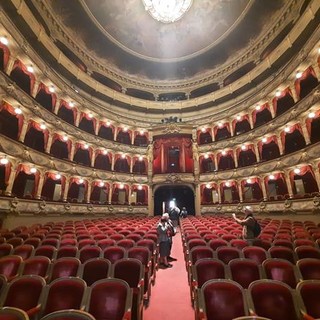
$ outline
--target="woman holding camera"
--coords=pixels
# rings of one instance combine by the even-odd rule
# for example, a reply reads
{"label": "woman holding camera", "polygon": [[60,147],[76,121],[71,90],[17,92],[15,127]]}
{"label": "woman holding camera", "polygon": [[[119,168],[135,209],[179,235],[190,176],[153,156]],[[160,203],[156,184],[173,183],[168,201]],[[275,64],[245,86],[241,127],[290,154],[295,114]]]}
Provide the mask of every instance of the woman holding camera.
{"label": "woman holding camera", "polygon": [[171,268],[172,264],[168,263],[168,258],[170,255],[172,240],[174,229],[169,219],[169,215],[165,212],[162,216],[160,221],[157,227],[158,241],[159,245],[160,265],[161,266],[165,268]]}

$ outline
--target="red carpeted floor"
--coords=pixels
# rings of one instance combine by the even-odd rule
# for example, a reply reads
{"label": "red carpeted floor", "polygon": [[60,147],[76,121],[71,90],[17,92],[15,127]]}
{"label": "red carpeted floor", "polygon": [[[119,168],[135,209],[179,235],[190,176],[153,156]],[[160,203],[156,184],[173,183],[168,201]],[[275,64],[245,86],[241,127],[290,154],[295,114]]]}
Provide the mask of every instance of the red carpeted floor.
{"label": "red carpeted floor", "polygon": [[171,255],[179,260],[172,262],[173,266],[174,267],[166,269],[159,269],[157,272],[156,283],[152,288],[149,306],[144,309],[143,319],[146,320],[194,320],[194,311],[191,304],[190,293],[185,265],[181,236],[180,232],[176,234],[173,240],[173,245]]}

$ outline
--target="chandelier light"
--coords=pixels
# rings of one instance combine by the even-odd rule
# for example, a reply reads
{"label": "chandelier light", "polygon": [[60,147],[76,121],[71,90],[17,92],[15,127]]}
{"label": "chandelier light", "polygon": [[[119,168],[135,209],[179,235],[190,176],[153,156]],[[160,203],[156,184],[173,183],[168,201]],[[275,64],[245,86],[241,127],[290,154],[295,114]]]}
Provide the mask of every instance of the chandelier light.
{"label": "chandelier light", "polygon": [[177,21],[188,11],[192,4],[193,0],[142,0],[145,8],[153,18],[161,22],[166,23],[171,23]]}

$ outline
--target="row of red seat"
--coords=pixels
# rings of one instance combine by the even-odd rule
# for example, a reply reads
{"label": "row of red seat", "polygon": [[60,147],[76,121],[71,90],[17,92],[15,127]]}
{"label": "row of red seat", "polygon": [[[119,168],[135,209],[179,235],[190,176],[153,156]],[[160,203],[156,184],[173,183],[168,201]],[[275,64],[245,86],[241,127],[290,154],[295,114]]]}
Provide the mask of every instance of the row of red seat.
{"label": "row of red seat", "polygon": [[[248,304],[260,316],[264,316],[273,319],[302,319],[298,309],[302,309],[312,315],[320,316],[311,308],[306,308],[301,295],[295,288],[309,279],[313,281],[320,281],[320,252],[317,240],[312,238],[313,234],[317,234],[319,227],[312,222],[294,224],[287,221],[274,221],[270,219],[259,219],[262,229],[261,236],[254,241],[254,246],[239,238],[241,226],[237,225],[229,218],[210,216],[204,217],[194,217],[181,221],[186,263],[189,277],[191,297],[194,301],[196,315],[198,319],[204,319],[204,315],[209,319],[231,319],[249,314]],[[258,286],[259,282],[265,283],[267,288],[278,285],[283,287],[278,290],[286,295],[287,300],[283,296],[281,301],[289,304],[280,307],[281,311],[271,309],[272,300],[269,306],[265,306],[266,311],[260,310],[253,302],[254,298],[250,295],[254,286]],[[231,300],[234,304],[232,288],[241,293],[242,308],[235,311],[227,302]],[[286,232],[290,233],[290,238],[301,231],[306,238],[300,237],[293,243],[288,239],[277,239],[277,235]],[[206,307],[214,307],[211,311],[209,315],[206,311]],[[296,298],[297,294],[302,302],[298,305]],[[216,315],[221,312],[221,317]],[[275,290],[274,295],[278,296]],[[226,289],[230,287],[230,292]]]}

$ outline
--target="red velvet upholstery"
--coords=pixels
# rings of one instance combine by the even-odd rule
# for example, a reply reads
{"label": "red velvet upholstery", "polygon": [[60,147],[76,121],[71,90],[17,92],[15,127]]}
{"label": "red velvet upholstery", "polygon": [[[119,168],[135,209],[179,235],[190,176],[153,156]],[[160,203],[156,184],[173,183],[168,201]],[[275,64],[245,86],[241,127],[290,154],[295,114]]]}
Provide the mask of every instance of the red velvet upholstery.
{"label": "red velvet upholstery", "polygon": [[116,244],[116,241],[112,239],[102,239],[97,241],[97,245],[103,250],[108,247],[113,246],[117,245]]}
{"label": "red velvet upholstery", "polygon": [[295,251],[298,257],[298,259],[311,258],[313,258],[320,259],[320,249],[314,248],[316,247],[306,246],[300,246],[296,248],[295,247]]}
{"label": "red velvet upholstery", "polygon": [[46,279],[49,268],[51,262],[49,258],[48,257],[40,256],[34,256],[36,257],[31,257],[24,261],[22,267],[21,274],[24,275],[37,275]]}
{"label": "red velvet upholstery", "polygon": [[305,258],[297,261],[297,265],[304,280],[320,280],[320,259],[309,258]]}
{"label": "red velvet upholstery", "polygon": [[87,311],[94,316],[96,320],[100,320],[111,319],[115,320],[130,319],[130,315],[131,303],[132,299],[131,290],[128,284],[124,281],[120,279],[104,279],[94,283],[89,290],[89,295],[88,302],[86,306],[86,311]]}
{"label": "red velvet upholstery", "polygon": [[230,241],[230,246],[235,247],[241,250],[242,249],[247,246],[248,246],[248,245],[247,241],[240,239],[233,239],[231,240]]}
{"label": "red velvet upholstery", "polygon": [[100,247],[95,245],[96,246],[87,246],[81,249],[78,253],[78,258],[80,259],[81,263],[83,263],[90,259],[95,258],[99,258],[102,253],[102,251]]}
{"label": "red velvet upholstery", "polygon": [[229,262],[229,266],[231,274],[233,280],[240,284],[244,289],[248,288],[249,284],[254,281],[257,280],[261,279],[259,267],[258,263],[256,261],[249,259],[245,259],[239,258],[241,259],[234,259]]}
{"label": "red velvet upholstery", "polygon": [[19,246],[18,246],[14,248],[13,254],[16,255],[21,256],[23,260],[25,260],[27,259],[33,254],[34,248],[32,245],[28,244],[24,244]]}
{"label": "red velvet upholstery", "polygon": [[241,257],[241,251],[238,249],[234,247],[222,246],[223,247],[218,247],[216,251],[217,255],[217,258],[222,261],[226,264],[228,264],[232,259],[236,259]]}
{"label": "red velvet upholstery", "polygon": [[70,277],[76,277],[78,272],[79,267],[81,263],[79,259],[72,257],[64,257],[58,259],[53,262],[51,271],[49,277],[49,282],[51,282],[55,280],[56,279]]}
{"label": "red velvet upholstery", "polygon": [[43,320],[95,320],[95,318],[90,314],[84,311],[78,310],[60,310],[51,313],[40,319]]}
{"label": "red velvet upholstery", "polygon": [[273,320],[281,320],[285,319],[296,320],[300,319],[300,315],[295,305],[293,296],[290,287],[284,283],[278,281],[272,280],[258,280],[251,283],[248,290],[252,300],[253,304],[254,311],[257,315],[269,318]]}
{"label": "red velvet upholstery", "polygon": [[206,246],[207,244],[205,240],[201,239],[192,239],[188,241],[186,246],[187,252],[188,254],[192,248],[199,246]]}
{"label": "red velvet upholstery", "polygon": [[200,291],[199,302],[199,310],[201,315],[202,311],[206,315],[206,319],[211,320],[229,320],[241,316],[247,315],[248,313],[243,291],[242,287],[237,283],[231,280],[223,280],[210,280],[205,283],[202,287]]}
{"label": "red velvet upholstery", "polygon": [[88,260],[82,265],[81,270],[80,277],[85,281],[88,286],[90,286],[95,282],[102,279],[108,278],[111,272],[111,262],[108,260],[104,258],[95,258],[93,259]]}
{"label": "red velvet upholstery", "polygon": [[12,254],[13,250],[13,246],[10,244],[6,243],[2,243],[1,245],[0,243],[0,258],[7,256]]}
{"label": "red velvet upholstery", "polygon": [[67,246],[76,246],[77,244],[77,240],[73,238],[64,238],[66,239],[62,239],[60,242],[60,247],[58,248],[61,248]]}
{"label": "red velvet upholstery", "polygon": [[18,274],[19,268],[23,260],[22,259],[20,256],[12,255],[8,255],[10,256],[6,256],[0,259],[0,274],[4,275],[8,280],[9,281],[14,278]]}
{"label": "red velvet upholstery", "polygon": [[23,244],[24,241],[23,238],[18,237],[14,237],[12,238],[8,240],[7,239],[7,243],[12,245],[13,247],[14,248]]}
{"label": "red velvet upholstery", "polygon": [[280,259],[272,258],[264,261],[262,265],[266,275],[268,279],[275,280],[277,280],[285,283],[294,289],[299,279],[297,275],[297,270],[295,265],[294,265],[290,262],[286,260]]}
{"label": "red velvet upholstery", "polygon": [[142,318],[142,306],[143,298],[142,300],[144,289],[144,270],[143,265],[140,260],[129,258],[125,258],[114,262],[112,275],[114,278],[121,279],[128,283],[128,284],[133,291],[132,310],[132,316],[133,320],[140,319]]}
{"label": "red velvet upholstery", "polygon": [[130,239],[122,239],[117,242],[117,246],[122,247],[127,250],[130,248],[134,247],[136,245],[134,240]]}
{"label": "red velvet upholstery", "polygon": [[0,308],[0,320],[29,320],[29,317],[26,312],[18,308],[10,307],[4,307]]}
{"label": "red velvet upholstery", "polygon": [[67,278],[63,278],[57,279],[51,283],[48,287],[46,287],[43,304],[43,307],[41,311],[41,317],[55,311],[69,309],[79,309],[83,308],[84,304],[84,295],[86,288],[86,283],[82,279],[71,277]]}
{"label": "red velvet upholstery", "polygon": [[136,233],[130,233],[127,237],[126,235],[126,239],[130,239],[134,241],[135,242],[137,242],[142,239],[142,236]]}
{"label": "red velvet upholstery", "polygon": [[78,248],[75,246],[62,246],[64,247],[60,247],[57,251],[56,259],[57,257],[57,259],[65,257],[76,257],[78,254]]}
{"label": "red velvet upholstery", "polygon": [[267,260],[267,254],[266,250],[260,247],[254,246],[249,246],[244,248],[243,247],[242,251],[245,258],[251,259],[255,261],[259,264],[263,264],[262,263],[266,258]]}
{"label": "red velvet upholstery", "polygon": [[206,258],[214,258],[214,251],[210,248],[206,246],[199,246],[192,248],[189,254],[189,260],[192,265],[196,263],[198,260]]}
{"label": "red velvet upholstery", "polygon": [[116,261],[121,259],[125,257],[125,249],[121,247],[114,246],[112,247],[107,247],[103,252],[103,257],[109,260],[112,264]]}
{"label": "red velvet upholstery", "polygon": [[41,241],[39,238],[32,237],[27,239],[24,242],[24,244],[29,244],[33,246],[35,248],[36,248],[40,245]]}
{"label": "red velvet upholstery", "polygon": [[41,244],[42,245],[48,245],[52,246],[56,248],[58,248],[60,244],[60,240],[53,238],[47,238],[43,240]]}
{"label": "red velvet upholstery", "polygon": [[268,251],[271,258],[276,258],[283,259],[289,261],[294,264],[296,263],[296,257],[293,250],[288,248],[289,247],[277,246],[273,246],[275,247],[271,247]]}
{"label": "red velvet upholstery", "polygon": [[319,301],[320,293],[320,281],[318,280],[307,280],[299,283],[297,287],[297,291],[299,292],[304,304],[307,314],[313,317],[314,318],[319,319],[320,317],[320,305]]}
{"label": "red velvet upholstery", "polygon": [[48,245],[43,245],[45,246],[40,245],[35,251],[34,255],[37,256],[45,256],[49,258],[50,259],[54,259],[56,256],[57,249],[55,247]]}
{"label": "red velvet upholstery", "polygon": [[97,244],[95,243],[97,242],[93,239],[81,239],[83,240],[79,240],[78,243],[78,248],[79,250],[85,247],[85,246],[89,246]]}
{"label": "red velvet upholstery", "polygon": [[18,308],[24,310],[30,316],[37,313],[40,307],[39,306],[41,294],[44,287],[46,283],[42,277],[34,275],[27,275],[18,277],[11,282],[7,287],[4,294],[3,301],[1,301],[1,306],[8,306]]}
{"label": "red velvet upholstery", "polygon": [[208,242],[209,247],[213,249],[214,251],[219,247],[224,246],[228,246],[228,242],[226,240],[218,239],[213,239]]}
{"label": "red velvet upholstery", "polygon": [[112,239],[116,241],[119,241],[125,238],[125,236],[120,234],[114,234],[110,236],[110,239]]}

